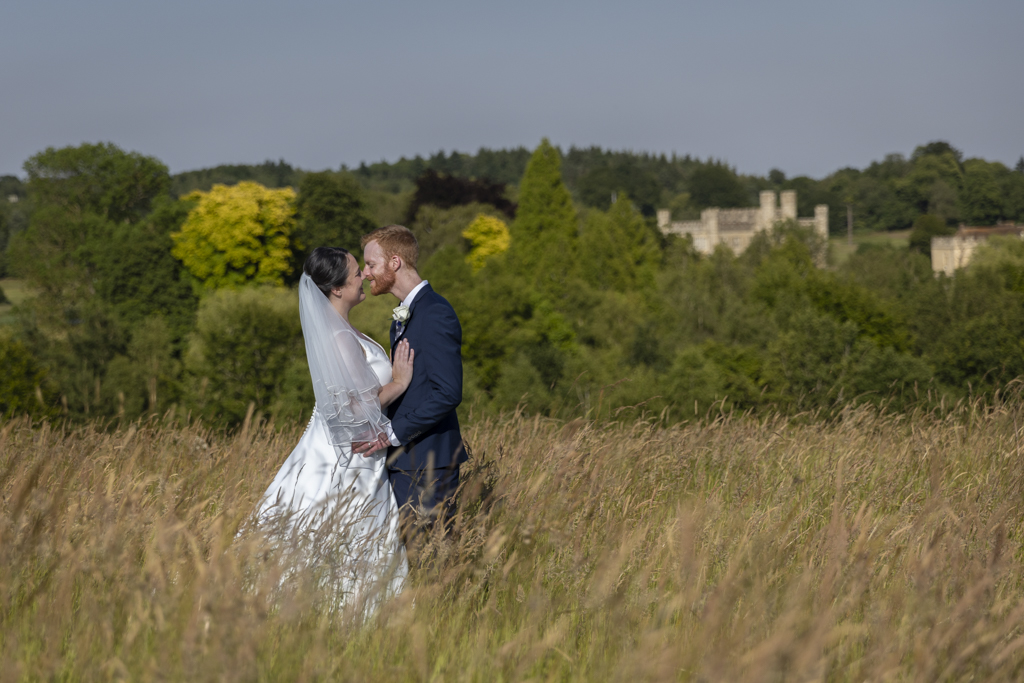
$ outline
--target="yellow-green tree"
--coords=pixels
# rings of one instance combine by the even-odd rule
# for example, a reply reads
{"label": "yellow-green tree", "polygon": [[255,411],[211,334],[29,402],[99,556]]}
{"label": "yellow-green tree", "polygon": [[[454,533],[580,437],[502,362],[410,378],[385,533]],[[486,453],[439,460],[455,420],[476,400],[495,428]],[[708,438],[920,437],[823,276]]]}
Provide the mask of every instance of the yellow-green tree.
{"label": "yellow-green tree", "polygon": [[487,259],[492,256],[506,251],[510,245],[510,235],[508,227],[501,219],[491,216],[479,214],[461,234],[472,243],[472,248],[465,258],[475,272],[479,271],[485,264]]}
{"label": "yellow-green tree", "polygon": [[174,246],[171,253],[208,289],[255,283],[281,284],[290,267],[290,237],[295,227],[295,212],[296,194],[291,188],[270,189],[254,182],[241,182],[234,186],[214,185],[209,192],[195,191],[185,198],[197,202],[179,232],[173,233]]}

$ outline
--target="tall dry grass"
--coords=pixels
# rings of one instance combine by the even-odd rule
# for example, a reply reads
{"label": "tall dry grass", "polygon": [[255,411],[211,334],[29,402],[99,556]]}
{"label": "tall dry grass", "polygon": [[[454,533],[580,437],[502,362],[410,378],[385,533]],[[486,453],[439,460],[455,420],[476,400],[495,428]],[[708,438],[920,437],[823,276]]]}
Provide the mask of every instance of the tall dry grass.
{"label": "tall dry grass", "polygon": [[1019,679],[1024,671],[1024,587],[1021,580],[1021,523],[1024,405],[965,405],[944,415],[896,417],[855,410],[830,423],[727,416],[670,429],[552,422],[518,415],[474,423],[465,433],[473,451],[453,532],[421,549],[407,589],[364,621],[315,581],[282,584],[284,566],[253,533],[234,536],[299,434],[254,426],[232,436],[147,422],[108,432],[91,427],[62,428],[9,422],[0,437],[0,678],[15,680],[629,680],[737,681]]}

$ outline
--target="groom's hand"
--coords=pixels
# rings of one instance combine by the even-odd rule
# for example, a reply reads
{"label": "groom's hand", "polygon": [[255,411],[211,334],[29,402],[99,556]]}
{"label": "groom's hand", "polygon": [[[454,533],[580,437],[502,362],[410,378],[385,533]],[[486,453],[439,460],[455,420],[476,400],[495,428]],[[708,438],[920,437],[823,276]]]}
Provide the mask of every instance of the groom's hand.
{"label": "groom's hand", "polygon": [[386,434],[380,436],[372,442],[353,442],[353,452],[362,455],[366,456],[378,450],[391,446],[391,443]]}

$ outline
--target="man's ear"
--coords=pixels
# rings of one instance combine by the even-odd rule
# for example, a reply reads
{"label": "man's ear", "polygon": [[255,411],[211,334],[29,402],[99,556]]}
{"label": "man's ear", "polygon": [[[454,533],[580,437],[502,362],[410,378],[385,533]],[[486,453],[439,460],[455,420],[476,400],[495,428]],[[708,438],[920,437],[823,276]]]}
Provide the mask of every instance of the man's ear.
{"label": "man's ear", "polygon": [[396,272],[400,270],[404,264],[400,256],[396,255],[393,255],[389,262],[392,270]]}

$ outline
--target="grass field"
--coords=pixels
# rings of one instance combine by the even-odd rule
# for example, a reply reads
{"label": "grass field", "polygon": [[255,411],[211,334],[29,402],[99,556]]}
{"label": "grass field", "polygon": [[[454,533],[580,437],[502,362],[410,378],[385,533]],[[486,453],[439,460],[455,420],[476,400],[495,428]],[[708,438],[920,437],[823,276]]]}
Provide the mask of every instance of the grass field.
{"label": "grass field", "polygon": [[963,404],[944,414],[895,417],[855,410],[828,424],[805,415],[793,420],[725,415],[667,430],[647,425],[564,424],[516,415],[471,423],[465,432],[472,451],[453,533],[419,549],[408,588],[365,621],[311,581],[281,582],[282,565],[256,534],[234,535],[299,434],[252,425],[231,436],[154,420],[111,430],[8,422],[0,433],[0,671],[7,680],[125,680],[584,681],[1019,680],[1024,672],[1024,575],[1021,560],[1024,406],[1018,401],[991,407]]}
{"label": "grass field", "polygon": [[832,237],[827,240],[833,256],[833,262],[837,265],[842,265],[857,249],[861,244],[885,245],[890,244],[896,247],[906,247],[910,239],[910,230],[892,230],[881,232],[853,232],[853,245],[851,246],[845,235],[841,237]]}
{"label": "grass field", "polygon": [[849,243],[846,235],[830,237],[829,242],[831,248],[834,265],[840,265],[844,262],[854,253],[861,244],[890,244],[894,246],[906,247],[909,242],[910,230],[873,232],[865,233],[854,233],[852,247]]}

